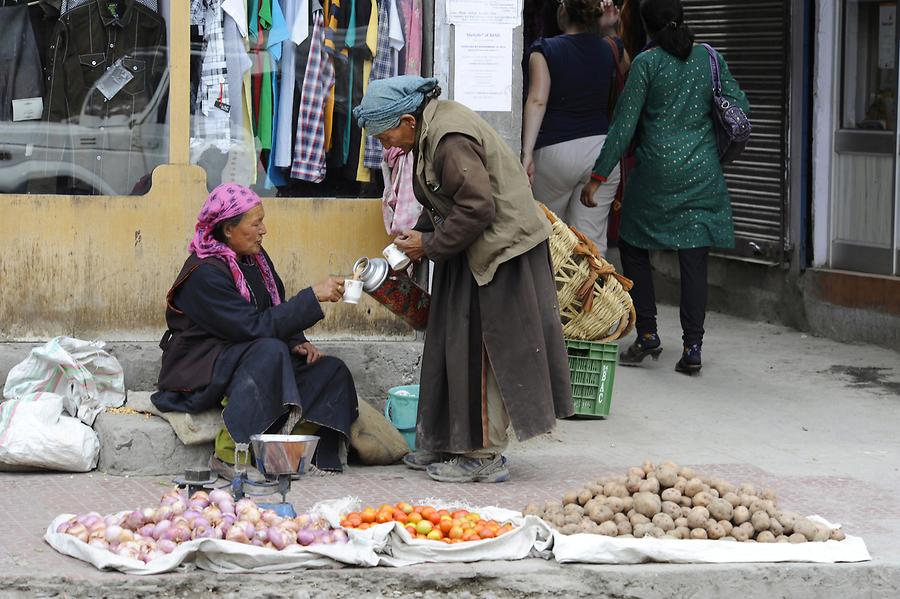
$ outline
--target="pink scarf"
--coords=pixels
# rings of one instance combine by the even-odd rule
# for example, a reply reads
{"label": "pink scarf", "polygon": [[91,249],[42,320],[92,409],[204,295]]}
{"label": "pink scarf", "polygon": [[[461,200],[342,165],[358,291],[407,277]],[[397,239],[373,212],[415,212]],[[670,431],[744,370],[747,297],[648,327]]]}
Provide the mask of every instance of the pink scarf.
{"label": "pink scarf", "polygon": [[[250,302],[250,291],[244,276],[237,263],[237,254],[224,243],[217,241],[212,234],[216,224],[222,221],[245,213],[261,203],[259,196],[250,189],[235,183],[222,183],[210,193],[199,214],[194,236],[187,249],[201,259],[213,256],[223,260],[228,266],[238,290],[246,300]],[[253,255],[262,275],[267,289],[271,298],[273,306],[281,303],[274,277],[267,261],[261,252]]]}

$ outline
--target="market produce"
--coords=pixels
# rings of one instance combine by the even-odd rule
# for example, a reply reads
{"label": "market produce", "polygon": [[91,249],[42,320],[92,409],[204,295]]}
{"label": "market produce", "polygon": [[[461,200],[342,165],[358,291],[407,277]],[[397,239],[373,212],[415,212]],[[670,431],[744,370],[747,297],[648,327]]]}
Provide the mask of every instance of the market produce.
{"label": "market produce", "polygon": [[272,510],[259,508],[253,500],[245,498],[235,502],[229,492],[218,489],[210,492],[198,491],[189,498],[177,489],[167,492],[156,507],[149,507],[120,514],[103,516],[95,512],[76,516],[60,524],[55,532],[68,534],[94,547],[127,557],[147,562],[174,551],[179,544],[192,540],[208,538],[225,540],[280,550],[292,545],[335,544],[348,542],[346,531],[331,528],[326,521],[308,514],[301,514],[293,518],[282,518]]}
{"label": "market produce", "polygon": [[769,543],[775,542],[786,543],[819,542],[844,539],[844,533],[839,529],[834,530],[796,514],[778,508],[774,491],[767,489],[759,491],[750,484],[735,485],[716,477],[700,475],[689,468],[667,461],[657,466],[648,460],[639,467],[630,467],[624,475],[607,477],[593,482],[580,489],[566,492],[561,501],[547,501],[543,507],[533,504],[526,506],[522,513],[540,517],[555,529],[564,534],[588,533],[616,537],[636,538],[649,537],[677,539],[701,539]]}
{"label": "market produce", "polygon": [[365,530],[376,524],[391,522],[400,522],[413,538],[437,541],[452,544],[498,537],[512,530],[513,526],[510,522],[502,523],[492,520],[483,520],[479,514],[462,509],[457,510],[437,509],[433,506],[413,505],[407,502],[399,502],[394,505],[384,504],[378,508],[368,507],[359,512],[352,512],[345,515],[340,523],[345,528]]}

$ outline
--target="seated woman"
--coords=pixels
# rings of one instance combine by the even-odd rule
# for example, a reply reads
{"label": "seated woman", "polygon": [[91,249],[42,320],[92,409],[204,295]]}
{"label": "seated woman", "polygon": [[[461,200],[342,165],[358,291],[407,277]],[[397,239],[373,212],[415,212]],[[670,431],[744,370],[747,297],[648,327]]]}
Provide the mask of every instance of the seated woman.
{"label": "seated woman", "polygon": [[262,433],[314,433],[321,436],[313,462],[320,470],[341,472],[341,442],[349,439],[350,428],[359,413],[353,377],[341,359],[325,356],[305,338],[303,331],[323,318],[320,302],[341,300],[344,281],[330,277],[286,300],[283,284],[261,243],[266,231],[262,201],[252,190],[230,182],[215,187],[201,210],[187,260],[167,295],[167,330],[160,343],[163,353],[157,393],[150,398],[159,410],[197,413],[223,404],[224,429],[218,435],[210,466],[220,477],[233,478],[234,443],[248,443],[251,435]]}

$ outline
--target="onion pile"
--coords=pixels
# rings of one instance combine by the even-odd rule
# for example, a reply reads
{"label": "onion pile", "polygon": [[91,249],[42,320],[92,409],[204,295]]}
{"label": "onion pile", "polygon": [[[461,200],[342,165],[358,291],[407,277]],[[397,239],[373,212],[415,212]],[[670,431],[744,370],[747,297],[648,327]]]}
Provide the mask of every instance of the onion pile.
{"label": "onion pile", "polygon": [[180,490],[167,491],[156,508],[144,508],[121,514],[103,516],[96,512],[79,515],[60,524],[55,532],[71,535],[92,546],[121,556],[140,560],[146,563],[174,551],[180,543],[204,538],[219,539],[280,550],[292,545],[339,544],[348,542],[347,532],[339,529],[332,529],[325,520],[305,513],[292,518],[282,518],[273,510],[259,508],[253,500],[246,498],[234,502],[231,494],[224,490],[218,489],[210,492],[198,491],[188,499]]}

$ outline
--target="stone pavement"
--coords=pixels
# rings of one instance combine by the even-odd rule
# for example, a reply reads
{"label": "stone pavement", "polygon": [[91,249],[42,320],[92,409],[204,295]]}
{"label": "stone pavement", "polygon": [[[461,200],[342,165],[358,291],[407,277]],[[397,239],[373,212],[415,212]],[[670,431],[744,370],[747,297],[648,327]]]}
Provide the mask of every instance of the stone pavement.
{"label": "stone pavement", "polygon": [[708,317],[703,374],[690,379],[672,371],[679,352],[677,309],[663,307],[660,328],[665,349],[660,360],[639,368],[617,367],[611,416],[606,420],[564,420],[552,434],[509,448],[512,480],[498,485],[446,485],[400,467],[355,467],[339,477],[307,477],[294,485],[289,499],[301,510],[322,499],[354,494],[368,505],[436,497],[520,509],[528,502],[562,497],[563,492],[606,474],[621,472],[645,459],[674,460],[737,482],[774,487],[784,508],[825,517],[866,540],[874,561],[865,564],[815,565],[800,564],[722,565],[561,566],[535,559],[520,562],[416,566],[411,568],[292,573],[280,575],[225,576],[204,572],[181,573],[148,579],[98,571],[76,560],[57,554],[40,540],[48,521],[61,512],[112,512],[156,501],[169,485],[167,477],[115,477],[102,474],[0,474],[0,597],[25,595],[56,596],[192,596],[208,588],[207,596],[370,596],[466,594],[516,597],[530,594],[647,597],[677,596],[708,597],[738,594],[749,597],[895,597],[900,587],[900,436],[900,354],[872,346],[840,344],[776,326],[712,314]]}

